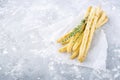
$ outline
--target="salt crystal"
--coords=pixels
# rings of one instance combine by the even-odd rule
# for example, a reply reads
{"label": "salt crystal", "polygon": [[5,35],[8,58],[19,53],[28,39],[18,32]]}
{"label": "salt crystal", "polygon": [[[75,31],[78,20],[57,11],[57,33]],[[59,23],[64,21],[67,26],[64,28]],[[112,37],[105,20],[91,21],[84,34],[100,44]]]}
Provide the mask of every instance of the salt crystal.
{"label": "salt crystal", "polygon": [[1,70],[2,70],[1,66],[0,69]]}
{"label": "salt crystal", "polygon": [[112,56],[112,60],[115,60],[114,56],[113,58]]}
{"label": "salt crystal", "polygon": [[49,66],[49,70],[53,70],[55,69],[51,66]]}
{"label": "salt crystal", "polygon": [[119,17],[120,15],[120,14],[118,15]]}
{"label": "salt crystal", "polygon": [[50,69],[48,70],[54,70],[54,68],[52,64],[49,64],[48,68]]}
{"label": "salt crystal", "polygon": [[120,66],[117,66],[118,69],[120,69]]}
{"label": "salt crystal", "polygon": [[118,58],[120,58],[120,55],[118,55]]}
{"label": "salt crystal", "polygon": [[113,68],[115,69],[112,69],[112,71],[117,71],[117,68]]}
{"label": "salt crystal", "polygon": [[83,80],[84,80],[84,77],[80,78]]}
{"label": "salt crystal", "polygon": [[28,36],[32,39],[36,37],[33,35]]}
{"label": "salt crystal", "polygon": [[77,76],[75,77],[77,78],[81,78],[83,76],[79,75]]}
{"label": "salt crystal", "polygon": [[55,64],[53,63],[55,62],[50,62],[51,65]]}
{"label": "salt crystal", "polygon": [[36,78],[39,80],[40,80],[40,77]]}
{"label": "salt crystal", "polygon": [[114,52],[119,53],[120,53],[120,49],[114,49]]}
{"label": "salt crystal", "polygon": [[66,72],[62,71],[61,70],[61,74],[64,74]]}
{"label": "salt crystal", "polygon": [[12,48],[13,51],[17,51],[16,47],[14,45]]}
{"label": "salt crystal", "polygon": [[119,71],[118,73],[115,74],[114,77],[115,78],[119,77],[120,75]]}
{"label": "salt crystal", "polygon": [[73,69],[74,70],[77,72],[78,71],[79,71],[78,67],[74,66]]}
{"label": "salt crystal", "polygon": [[112,10],[115,10],[117,8],[114,6],[112,6]]}
{"label": "salt crystal", "polygon": [[3,54],[7,54],[8,52],[9,51],[5,50],[4,49]]}

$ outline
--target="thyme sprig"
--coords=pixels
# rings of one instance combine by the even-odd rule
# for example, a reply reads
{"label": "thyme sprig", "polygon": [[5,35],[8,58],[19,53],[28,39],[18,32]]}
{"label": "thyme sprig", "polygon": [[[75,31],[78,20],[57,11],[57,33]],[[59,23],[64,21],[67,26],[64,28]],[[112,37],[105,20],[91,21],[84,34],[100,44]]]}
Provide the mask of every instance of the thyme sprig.
{"label": "thyme sprig", "polygon": [[75,27],[68,37],[67,37],[61,42],[64,42],[68,40],[70,38],[76,35],[76,33],[79,33],[77,32],[82,33],[84,30],[84,26],[82,26],[86,24],[86,22],[87,16],[86,18],[82,20],[80,24],[76,27]]}

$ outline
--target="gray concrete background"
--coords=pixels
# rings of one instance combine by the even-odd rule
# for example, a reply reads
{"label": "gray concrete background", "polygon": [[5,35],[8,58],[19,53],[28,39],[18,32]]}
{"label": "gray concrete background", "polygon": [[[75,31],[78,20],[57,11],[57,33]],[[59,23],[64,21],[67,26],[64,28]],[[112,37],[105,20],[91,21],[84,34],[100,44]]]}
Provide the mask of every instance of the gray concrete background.
{"label": "gray concrete background", "polygon": [[[118,0],[0,0],[0,80],[120,80],[120,28],[120,1]],[[106,34],[108,42],[108,53],[107,57],[106,66],[107,70],[96,70],[88,68],[78,66],[63,64],[58,64],[54,62],[53,62],[49,60],[51,59],[42,57],[36,54],[35,50],[41,50],[40,54],[41,53],[45,53],[44,51],[48,46],[45,42],[44,38],[41,37],[41,35],[45,35],[39,31],[43,30],[49,26],[62,20],[65,19],[79,15],[79,13],[84,11],[89,5],[100,5],[107,13],[109,17],[109,21],[106,25],[106,27],[102,27]]]}

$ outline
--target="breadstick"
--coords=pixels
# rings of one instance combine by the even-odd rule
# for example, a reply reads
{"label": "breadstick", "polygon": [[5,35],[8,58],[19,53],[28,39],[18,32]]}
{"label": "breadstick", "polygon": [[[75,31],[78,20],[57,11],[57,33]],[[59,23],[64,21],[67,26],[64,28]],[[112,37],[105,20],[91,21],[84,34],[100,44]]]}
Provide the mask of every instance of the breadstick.
{"label": "breadstick", "polygon": [[73,59],[78,56],[79,52],[79,46],[73,53],[70,58]]}
{"label": "breadstick", "polygon": [[97,25],[97,29],[98,28],[103,25],[108,21],[108,17],[106,15],[106,17],[101,23]]}
{"label": "breadstick", "polygon": [[[93,26],[91,27],[90,34],[89,34],[89,37],[87,43],[86,49],[84,54],[83,57],[80,60],[81,62],[85,60],[86,57],[90,46],[92,41],[92,39],[95,31],[95,29],[97,25],[96,24],[98,21],[98,19],[101,20],[100,13],[101,11],[100,11],[100,8],[97,8],[97,12],[95,18],[94,18],[94,23],[93,23]],[[99,18],[100,18],[100,19]]]}
{"label": "breadstick", "polygon": [[[71,59],[75,58],[78,55],[78,51],[80,50],[76,48],[79,48],[80,45],[82,40],[82,36],[83,36],[83,34],[80,35],[79,39],[76,41],[76,43],[74,44],[74,46],[73,46],[73,51],[75,51],[75,52],[73,52],[73,54],[72,54]],[[92,6],[88,7],[87,11],[86,11],[86,13],[84,17],[86,18],[87,17],[89,16],[89,14],[92,8]],[[86,26],[84,25],[84,27]],[[77,50],[76,49],[77,49]],[[76,51],[75,50],[76,50]]]}
{"label": "breadstick", "polygon": [[59,49],[59,52],[63,53],[61,52],[66,52],[67,50],[67,46],[69,45],[66,45],[62,47]]}
{"label": "breadstick", "polygon": [[68,44],[67,51],[68,53],[71,52],[71,46],[73,45],[73,41],[75,36],[73,36],[70,40],[70,42]]}
{"label": "breadstick", "polygon": [[79,47],[82,41],[83,33],[82,33],[79,37],[75,44],[74,45],[72,50],[75,51],[78,47],[78,45]]}
{"label": "breadstick", "polygon": [[82,38],[83,34],[81,34],[79,38],[76,42],[73,47],[73,52],[71,56],[71,59],[73,59],[78,56],[79,52],[80,44],[81,46]]}
{"label": "breadstick", "polygon": [[88,50],[90,46],[92,39],[95,29],[96,24],[100,16],[100,11],[101,13],[100,8],[97,8],[95,14],[97,15],[95,16],[94,17],[93,26],[92,24],[91,28],[87,42],[86,47],[86,49],[84,53],[79,60],[82,62],[84,61],[87,55]]}
{"label": "breadstick", "polygon": [[70,39],[68,39],[68,40],[61,43],[63,45],[65,45],[69,43],[70,41]]}
{"label": "breadstick", "polygon": [[61,43],[64,39],[70,35],[71,31],[67,33],[56,41],[59,43]]}
{"label": "breadstick", "polygon": [[87,10],[85,15],[84,16],[85,18],[88,17],[90,12],[92,8],[92,6],[89,6]]}
{"label": "breadstick", "polygon": [[80,48],[79,53],[78,59],[80,60],[82,56],[83,55],[85,50],[88,37],[90,31],[89,30],[92,24],[92,21],[94,17],[95,13],[95,8],[91,8],[93,9],[91,10],[90,15],[87,22],[86,29],[85,29],[82,41]]}
{"label": "breadstick", "polygon": [[103,22],[106,17],[106,13],[104,12],[103,12],[101,17],[100,18],[97,23],[96,28],[99,28],[101,23]]}
{"label": "breadstick", "polygon": [[[84,61],[85,57],[86,57],[92,41],[93,34],[94,32],[91,33],[91,37],[89,39],[87,44],[87,47],[85,52],[85,55],[82,57],[81,62]],[[108,21],[108,18],[107,19],[105,19],[104,23],[101,23],[100,26],[104,24]],[[94,31],[94,30],[93,30]]]}
{"label": "breadstick", "polygon": [[81,33],[77,33],[76,35],[72,37],[69,43],[67,48],[67,52],[70,53],[72,52],[72,48],[76,39],[79,35]]}

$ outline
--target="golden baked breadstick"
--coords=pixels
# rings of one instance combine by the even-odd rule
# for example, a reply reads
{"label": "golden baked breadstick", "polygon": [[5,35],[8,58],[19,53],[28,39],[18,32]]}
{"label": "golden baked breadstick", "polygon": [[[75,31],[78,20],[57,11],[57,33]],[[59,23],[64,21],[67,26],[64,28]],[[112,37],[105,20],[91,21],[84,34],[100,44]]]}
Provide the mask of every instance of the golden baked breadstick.
{"label": "golden baked breadstick", "polygon": [[62,47],[59,49],[59,52],[63,53],[61,52],[66,52],[67,50],[67,46],[69,45],[66,45]]}
{"label": "golden baked breadstick", "polygon": [[[82,41],[83,34],[82,33],[76,42],[73,47],[73,51],[74,51],[71,57],[71,59],[75,58],[75,56],[76,58],[79,52],[79,48]],[[88,8],[84,17],[86,17],[84,18],[88,17],[90,12],[92,8],[92,6],[88,7]],[[85,24],[84,27],[86,26]],[[77,50],[77,48],[78,48],[78,49]]]}
{"label": "golden baked breadstick", "polygon": [[106,17],[101,23],[97,25],[97,29],[98,28],[103,25],[108,21],[108,17],[106,15]]}
{"label": "golden baked breadstick", "polygon": [[[90,31],[89,37],[87,43],[86,49],[84,53],[84,56],[83,54],[80,60],[81,62],[84,61],[87,55],[89,48],[91,44],[94,33],[95,29],[97,25],[96,25],[98,21],[99,20],[97,19],[101,20],[100,14],[101,13],[100,8],[97,8],[96,16],[94,17],[94,21]],[[100,19],[99,19],[99,18],[100,18]]]}
{"label": "golden baked breadstick", "polygon": [[67,40],[63,42],[60,43],[63,45],[65,45],[69,43],[70,41],[70,39]]}
{"label": "golden baked breadstick", "polygon": [[95,15],[95,8],[92,8],[91,13],[90,11],[90,16],[88,18],[87,24],[85,29],[82,41],[79,52],[78,60],[80,60],[81,59],[83,55],[85,50],[88,37],[90,31],[89,30],[92,24],[93,19]]}
{"label": "golden baked breadstick", "polygon": [[71,31],[67,33],[56,41],[59,43],[62,42],[64,39],[70,35]]}
{"label": "golden baked breadstick", "polygon": [[67,48],[67,52],[70,53],[72,52],[72,48],[74,44],[75,40],[76,40],[80,33],[77,33],[76,35],[72,37],[69,43]]}
{"label": "golden baked breadstick", "polygon": [[79,46],[72,54],[70,58],[73,59],[78,56],[79,52]]}
{"label": "golden baked breadstick", "polygon": [[100,8],[96,8],[96,10],[94,18],[93,25],[91,27],[89,35],[87,42],[86,47],[84,54],[80,56],[79,60],[82,62],[84,61],[87,55],[88,50],[90,46],[91,42],[95,29],[95,27],[100,15]]}
{"label": "golden baked breadstick", "polygon": [[88,8],[84,16],[85,18],[88,17],[90,12],[92,8],[92,6],[88,7]]}
{"label": "golden baked breadstick", "polygon": [[101,23],[103,22],[106,17],[106,13],[104,12],[103,12],[100,18],[97,23],[96,28],[99,28]]}
{"label": "golden baked breadstick", "polygon": [[[92,29],[92,32],[88,40],[88,41],[85,53],[82,58],[81,61],[81,62],[85,60],[85,56],[86,57],[91,44],[93,35],[95,30],[95,27],[93,31]],[[101,26],[107,22],[108,20],[108,18],[106,18],[104,22],[99,25]]]}
{"label": "golden baked breadstick", "polygon": [[83,33],[82,33],[77,40],[74,45],[72,49],[74,52],[78,47],[78,45],[79,47],[82,41]]}
{"label": "golden baked breadstick", "polygon": [[82,38],[83,34],[82,33],[79,37],[79,38],[74,45],[72,50],[73,52],[71,56],[71,59],[73,59],[78,56],[79,52],[80,44],[81,46]]}
{"label": "golden baked breadstick", "polygon": [[68,44],[67,51],[68,53],[71,52],[71,48],[73,44],[73,41],[75,36],[73,36],[70,40],[70,42]]}

